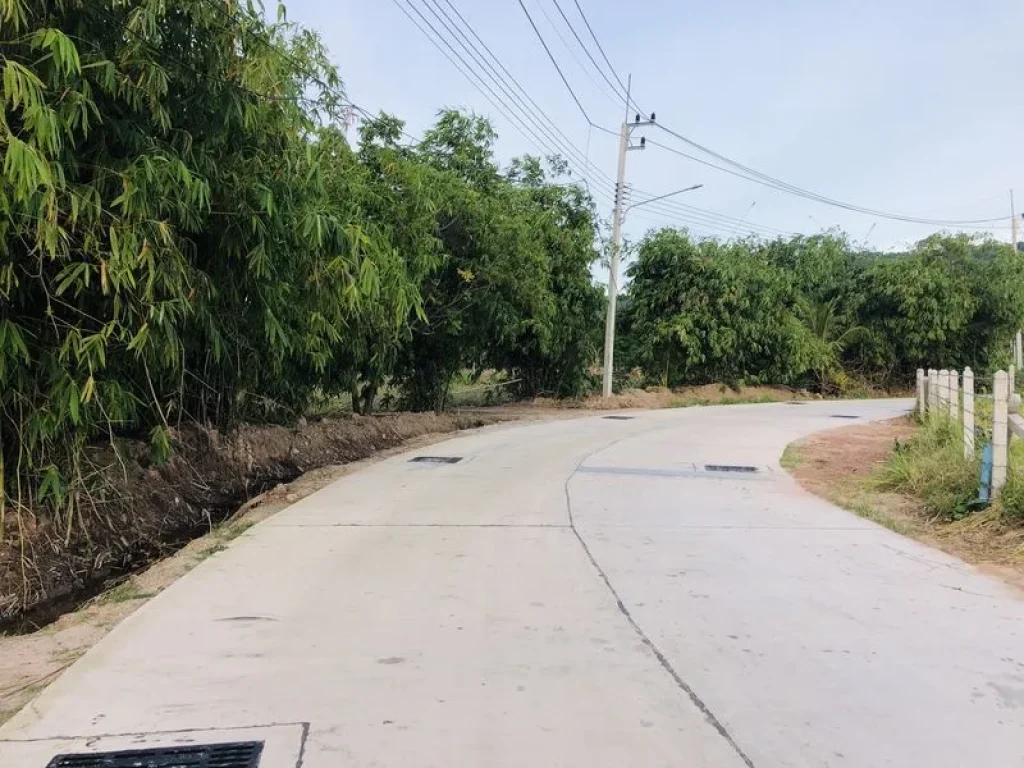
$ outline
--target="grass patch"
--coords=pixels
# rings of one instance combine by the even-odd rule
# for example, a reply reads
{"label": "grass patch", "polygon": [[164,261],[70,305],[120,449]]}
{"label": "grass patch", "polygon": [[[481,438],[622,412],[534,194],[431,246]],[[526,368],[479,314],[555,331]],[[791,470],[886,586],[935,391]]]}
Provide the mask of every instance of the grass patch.
{"label": "grass patch", "polygon": [[924,423],[907,443],[896,443],[894,453],[878,478],[879,488],[906,494],[920,500],[925,514],[943,520],[958,520],[970,514],[972,501],[977,497],[979,477],[979,463],[977,459],[965,459],[963,452],[962,427],[955,421],[942,418],[933,418]]}
{"label": "grass patch", "polygon": [[719,398],[714,398],[698,396],[692,397],[681,397],[668,404],[672,408],[683,408],[700,406],[723,405],[758,404],[781,402],[780,397],[767,393],[752,395],[724,395]]}
{"label": "grass patch", "polygon": [[995,506],[1008,522],[1019,525],[1024,524],[1024,440],[1011,440],[1009,455],[1007,482]]}
{"label": "grass patch", "polygon": [[217,543],[212,546],[196,553],[195,556],[197,563],[203,561],[213,555],[224,551],[228,548],[226,544],[222,543]]}
{"label": "grass patch", "polygon": [[914,532],[914,528],[905,520],[899,519],[883,509],[874,505],[870,500],[870,496],[866,494],[864,498],[847,498],[837,503],[861,517],[902,535],[911,536]]}
{"label": "grass patch", "polygon": [[785,449],[780,459],[780,464],[784,469],[791,470],[801,467],[806,463],[807,459],[802,447],[795,443],[791,443]]}
{"label": "grass patch", "polygon": [[142,590],[132,579],[129,579],[109,590],[99,597],[97,601],[98,604],[112,604],[121,603],[133,600],[149,599],[157,594],[156,592]]}
{"label": "grass patch", "polygon": [[255,524],[250,521],[239,521],[222,526],[217,530],[217,534],[222,542],[230,542],[251,528]]}

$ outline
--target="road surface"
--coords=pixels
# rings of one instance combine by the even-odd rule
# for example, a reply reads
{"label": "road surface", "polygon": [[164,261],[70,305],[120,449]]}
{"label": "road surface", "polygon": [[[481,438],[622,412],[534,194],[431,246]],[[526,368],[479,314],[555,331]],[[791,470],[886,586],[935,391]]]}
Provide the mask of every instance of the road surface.
{"label": "road surface", "polygon": [[[490,428],[415,453],[464,457],[456,464],[409,462],[409,454],[392,458],[342,479],[251,530],[135,612],[0,731],[0,767],[42,768],[55,753],[173,744],[253,740],[265,742],[261,768],[585,766],[591,768],[1024,767],[1024,600],[1018,592],[958,561],[831,506],[799,489],[776,463],[786,443],[804,434],[848,423],[833,417],[888,418],[905,410],[906,401],[696,408]],[[749,465],[758,472],[709,472],[706,465]]]}

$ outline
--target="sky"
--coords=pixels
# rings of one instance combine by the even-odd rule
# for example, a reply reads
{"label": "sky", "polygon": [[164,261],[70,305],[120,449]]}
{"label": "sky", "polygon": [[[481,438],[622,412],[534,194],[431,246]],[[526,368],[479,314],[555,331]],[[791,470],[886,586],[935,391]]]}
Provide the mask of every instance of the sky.
{"label": "sky", "polygon": [[[801,188],[862,207],[919,218],[950,220],[1005,218],[989,227],[994,236],[1009,242],[1010,189],[1017,184],[1018,211],[1024,207],[1024,70],[1024,4],[1017,0],[805,0],[686,2],[675,0],[577,0],[616,72],[624,82],[631,74],[635,101],[662,125],[737,162]],[[287,18],[319,31],[342,77],[348,98],[371,112],[383,110],[405,119],[409,133],[419,136],[446,106],[469,110],[490,118],[499,134],[495,152],[502,163],[522,153],[549,154],[551,141],[540,147],[462,75],[400,8],[426,27],[416,10],[444,33],[436,3],[456,22],[453,5],[544,114],[543,123],[578,161],[573,179],[586,178],[602,216],[610,216],[609,182],[615,178],[619,128],[626,114],[623,98],[603,81],[550,0],[521,0],[594,126],[589,126],[516,0],[289,0]],[[879,249],[900,248],[938,231],[960,228],[896,221],[842,209],[765,187],[652,145],[626,155],[632,203],[701,183],[699,189],[629,211],[624,234],[634,241],[652,226],[685,226],[697,235],[726,237],[785,232],[812,234],[838,227],[854,240]],[[634,129],[633,134],[719,165],[723,164],[658,128]],[[606,66],[573,0],[556,0],[600,66]],[[519,106],[489,81],[506,113]],[[478,71],[481,67],[453,41],[454,48]]]}

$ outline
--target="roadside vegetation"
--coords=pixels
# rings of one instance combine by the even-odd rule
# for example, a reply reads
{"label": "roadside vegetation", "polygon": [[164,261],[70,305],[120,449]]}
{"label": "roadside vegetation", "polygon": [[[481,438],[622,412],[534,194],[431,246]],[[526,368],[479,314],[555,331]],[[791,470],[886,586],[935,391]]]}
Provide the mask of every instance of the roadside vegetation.
{"label": "roadside vegetation", "polygon": [[[212,467],[233,433],[256,425],[270,435],[345,411],[366,417],[377,409],[427,411],[532,398],[582,398],[596,391],[605,298],[593,276],[605,227],[589,194],[558,157],[497,160],[494,129],[485,117],[446,109],[417,137],[394,115],[364,113],[349,100],[317,34],[251,5],[195,0],[0,0],[0,146],[4,171],[0,186],[0,616],[20,611],[62,590],[81,587],[113,564],[126,571],[164,551],[163,531],[178,537],[224,500],[199,499],[182,462],[201,455]],[[1008,337],[1024,323],[1024,261],[993,241],[957,235],[931,237],[902,255],[867,253],[840,235],[721,242],[663,229],[641,240],[622,301],[618,385],[688,390],[668,398],[674,406],[774,398],[774,393],[690,395],[693,388],[720,381],[738,393],[764,384],[824,395],[848,395],[907,385],[917,365],[973,366],[980,374],[1001,362]],[[245,494],[297,471],[299,463],[275,454],[269,467],[247,467]],[[315,459],[324,465],[354,453],[342,437],[330,440],[331,446]],[[353,417],[351,425],[374,449],[374,431]],[[152,508],[183,516],[152,526]],[[187,495],[164,487],[170,476],[187,485]]]}
{"label": "roadside vegetation", "polygon": [[861,251],[840,235],[726,242],[694,238],[684,231],[664,230],[650,233],[638,246],[623,307],[624,367],[654,383],[669,387],[713,381],[787,385],[830,394],[851,394],[874,388],[912,385],[917,367],[971,367],[981,375],[1009,363],[1009,341],[1024,319],[1024,260],[1004,244],[963,235],[936,235],[923,240],[907,253],[883,254]]}
{"label": "roadside vegetation", "polygon": [[851,426],[820,433],[788,446],[781,462],[806,488],[858,514],[895,531],[939,547],[970,562],[1001,567],[1001,574],[1024,587],[1024,440],[1011,440],[1008,482],[993,504],[979,503],[980,450],[991,431],[991,403],[980,399],[977,403],[978,431],[976,459],[964,458],[962,424],[938,416],[919,423],[909,418],[886,423]]}

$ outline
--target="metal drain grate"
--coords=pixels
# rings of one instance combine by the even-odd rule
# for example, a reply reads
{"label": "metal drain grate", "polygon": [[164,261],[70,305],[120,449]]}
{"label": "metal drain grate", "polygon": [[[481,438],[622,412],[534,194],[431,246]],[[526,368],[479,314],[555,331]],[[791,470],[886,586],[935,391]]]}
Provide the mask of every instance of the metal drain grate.
{"label": "metal drain grate", "polygon": [[758,472],[758,468],[754,466],[740,465],[726,465],[709,464],[704,465],[704,469],[709,472],[742,473],[754,473]]}
{"label": "metal drain grate", "polygon": [[237,742],[216,744],[181,746],[124,751],[58,755],[51,760],[46,768],[258,768],[264,742]]}
{"label": "metal drain grate", "polygon": [[861,418],[856,415],[840,414],[832,414],[830,418],[841,419],[849,419],[853,420]]}
{"label": "metal drain grate", "polygon": [[610,415],[602,417],[602,418],[610,420],[631,420],[636,418],[632,416],[614,415]]}
{"label": "metal drain grate", "polygon": [[453,464],[461,461],[463,457],[459,456],[418,456],[410,459],[410,462],[415,463]]}

